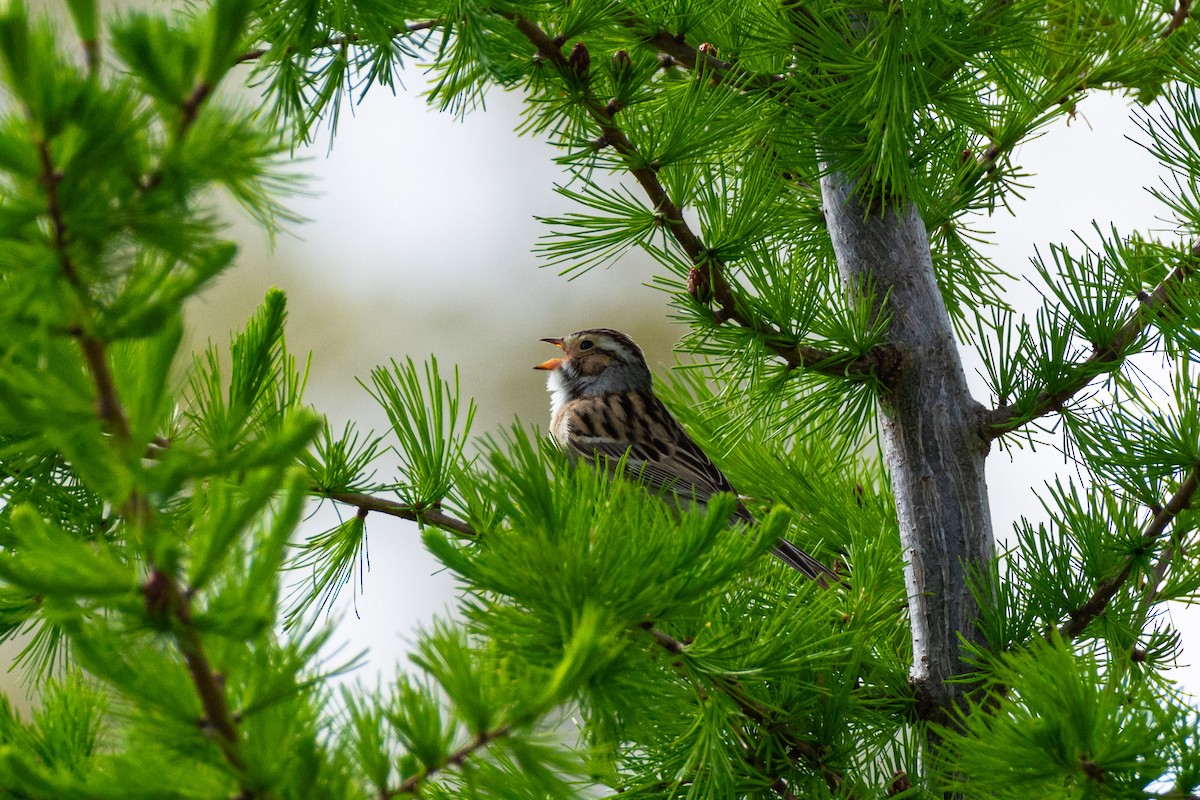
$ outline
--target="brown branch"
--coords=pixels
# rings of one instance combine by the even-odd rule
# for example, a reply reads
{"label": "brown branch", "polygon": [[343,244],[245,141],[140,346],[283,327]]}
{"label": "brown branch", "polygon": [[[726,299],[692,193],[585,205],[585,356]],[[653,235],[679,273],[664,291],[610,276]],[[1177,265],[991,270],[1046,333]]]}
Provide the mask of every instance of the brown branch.
{"label": "brown branch", "polygon": [[63,176],[54,166],[48,141],[39,139],[36,143],[41,169],[39,180],[45,188],[47,199],[47,211],[50,219],[53,236],[53,246],[57,254],[64,277],[84,302],[88,304],[89,297],[69,251],[67,228],[58,193],[58,186]]}
{"label": "brown branch", "polygon": [[1041,390],[1030,404],[1017,403],[999,407],[985,413],[983,436],[989,441],[1012,431],[1033,420],[1060,409],[1073,397],[1085,388],[1098,376],[1118,369],[1126,357],[1126,350],[1132,345],[1151,322],[1167,315],[1174,309],[1172,293],[1176,286],[1196,272],[1196,260],[1200,255],[1200,240],[1192,245],[1188,256],[1148,295],[1139,295],[1140,305],[1107,345],[1095,348],[1089,357],[1074,366],[1074,377],[1061,388],[1053,392]]}
{"label": "brown branch", "polygon": [[[207,82],[202,82],[197,84],[180,105],[180,119],[176,128],[174,140],[171,145],[171,149],[177,147],[184,138],[197,119],[204,102],[210,98],[215,87]],[[168,156],[164,155],[159,164],[150,172],[141,178],[139,185],[140,191],[147,192],[158,187],[162,182],[165,171],[163,163]],[[168,149],[167,154],[172,150]]]}
{"label": "brown branch", "polygon": [[1161,38],[1166,39],[1176,31],[1182,27],[1189,17],[1192,4],[1192,0],[1178,0],[1177,4],[1173,12],[1170,20],[1167,26],[1161,34]]}
{"label": "brown branch", "polygon": [[786,800],[798,800],[798,797],[788,789],[787,785],[782,778],[776,778],[769,787]]}
{"label": "brown branch", "polygon": [[[223,679],[208,659],[201,637],[194,624],[189,597],[175,577],[155,568],[143,588],[147,610],[152,616],[167,617],[173,621],[175,639],[201,703],[204,714],[200,724],[201,729],[216,743],[227,763],[239,772],[245,771],[246,765],[240,751],[240,739],[236,720],[226,700]],[[133,510],[126,513],[145,518],[148,514],[148,505],[144,499],[130,502]],[[249,798],[255,795],[243,786],[240,797]]]}
{"label": "brown branch", "polygon": [[[616,109],[586,91],[579,103],[601,131],[600,142],[611,147],[623,157],[627,168],[646,193],[659,222],[671,235],[694,266],[688,280],[688,293],[700,303],[715,302],[718,307],[712,314],[714,324],[732,321],[762,337],[765,347],[784,360],[791,369],[799,367],[837,377],[886,377],[897,361],[893,353],[881,348],[856,357],[799,343],[787,343],[789,337],[778,329],[749,315],[741,306],[726,276],[727,265],[707,248],[685,220],[681,209],[672,199],[657,174],[658,168],[653,162],[647,163],[633,143],[615,121]],[[518,31],[533,44],[542,60],[551,64],[565,75],[581,73],[563,53],[561,40],[553,38],[523,15],[498,13],[513,21]]]}
{"label": "brown branch", "polygon": [[178,139],[182,139],[195,121],[203,104],[213,91],[213,86],[205,82],[200,82],[181,105],[181,120],[176,135]]}
{"label": "brown branch", "polygon": [[349,492],[331,492],[315,486],[309,492],[338,502],[353,506],[364,512],[377,512],[448,530],[470,538],[477,538],[479,534],[466,522],[450,516],[436,508],[420,508],[388,499],[366,494]]}
{"label": "brown branch", "polygon": [[[240,751],[240,737],[236,722],[225,695],[224,679],[213,667],[207,656],[202,638],[193,621],[189,596],[174,575],[162,571],[150,562],[151,573],[143,589],[148,614],[168,617],[171,621],[176,645],[184,661],[204,713],[200,728],[214,740],[227,763],[239,774],[238,780],[241,790],[236,800],[253,800],[257,795],[245,785],[241,777],[247,767]],[[127,451],[131,443],[131,433],[108,369],[104,343],[93,337],[83,337],[81,342],[101,399],[99,413],[120,453]],[[134,492],[120,511],[135,527],[149,528],[152,511],[149,499],[144,493]]]}
{"label": "brown branch", "polygon": [[[716,83],[733,83],[740,89],[754,89],[779,90],[788,84],[789,76],[782,74],[765,74],[753,73],[730,61],[725,61],[706,49],[693,46],[682,36],[663,31],[658,31],[643,36],[644,42],[670,58],[674,63],[691,70],[698,69]],[[642,21],[631,14],[623,14],[620,21],[626,28],[637,29],[644,27]]]}
{"label": "brown branch", "polygon": [[[70,236],[58,193],[58,185],[62,178],[53,162],[48,141],[38,140],[36,144],[41,168],[39,179],[45,188],[47,213],[51,224],[53,247],[57,255],[63,277],[79,299],[84,314],[89,312],[92,300],[71,254],[69,244]],[[81,323],[71,326],[70,332],[79,341],[84,358],[97,392],[97,408],[100,419],[109,429],[118,444],[127,443],[131,435],[131,430],[118,396],[106,355],[104,343],[90,334]]]}
{"label": "brown branch", "polygon": [[[205,713],[202,727],[213,735],[225,759],[236,772],[243,773],[246,766],[240,753],[237,727],[225,697],[222,679],[209,662],[199,633],[193,624],[189,599],[175,577],[150,564],[151,574],[143,589],[149,614],[168,615],[176,624],[175,639]],[[83,323],[71,327],[71,334],[77,339],[97,394],[97,416],[108,432],[116,452],[125,458],[132,444],[132,431],[112,374],[104,341],[87,332]],[[58,199],[57,186],[62,177],[54,167],[48,143],[40,140],[37,144],[42,170],[41,179],[47,190],[47,209],[53,232],[53,244],[65,278],[80,299],[83,313],[90,313],[91,295],[69,253],[70,234]],[[151,524],[152,509],[148,496],[135,490],[119,511],[134,527],[145,529]],[[253,800],[256,794],[242,785],[238,800]]]}
{"label": "brown branch", "polygon": [[[408,33],[430,30],[442,24],[444,20],[432,19],[407,24],[403,29],[394,29],[391,33],[391,38],[395,39]],[[362,37],[357,34],[348,34],[331,38],[313,47],[312,52],[318,51],[329,48],[336,48],[351,44],[356,44],[362,42]],[[257,48],[245,52],[233,59],[235,64],[241,64],[256,61],[274,52],[273,48]],[[288,47],[284,49],[284,55],[291,55],[298,51],[293,47]]]}
{"label": "brown branch", "polygon": [[[1118,573],[1101,581],[1093,593],[1083,605],[1069,612],[1069,620],[1058,629],[1058,634],[1065,639],[1073,639],[1079,636],[1095,618],[1102,614],[1112,599],[1131,576],[1138,560],[1136,556],[1130,556]],[[1140,545],[1147,548],[1153,545],[1164,533],[1169,525],[1181,511],[1189,507],[1193,496],[1197,491],[1200,466],[1196,466],[1189,474],[1164,507],[1158,510],[1143,528]]]}
{"label": "brown branch", "polygon": [[104,342],[89,334],[81,334],[78,338],[83,355],[97,392],[97,411],[100,419],[108,429],[123,455],[132,437],[132,431],[117,392],[115,381],[109,366]]}
{"label": "brown branch", "polygon": [[83,48],[89,76],[94,76],[98,73],[100,65],[101,49],[97,40],[93,39],[88,39],[81,42]]}
{"label": "brown branch", "polygon": [[489,745],[493,742],[510,734],[515,726],[507,724],[490,731],[480,732],[470,741],[448,756],[439,764],[411,776],[393,789],[386,789],[378,794],[379,800],[389,800],[397,796],[418,794],[422,784],[432,776],[449,768],[462,766],[471,755]]}
{"label": "brown branch", "polygon": [[[771,735],[777,735],[787,746],[789,754],[794,760],[803,760],[819,771],[831,792],[836,794],[845,785],[845,776],[823,763],[819,746],[798,737],[788,731],[774,720],[770,712],[745,694],[737,681],[724,676],[701,672],[702,677],[713,687],[729,698],[750,721]],[[640,625],[652,638],[656,645],[675,656],[685,655],[689,641],[681,641],[647,622]],[[771,776],[773,780],[772,789],[784,796],[780,788],[787,790],[787,784],[777,776]],[[674,660],[671,666],[688,678],[686,663],[682,660]]]}

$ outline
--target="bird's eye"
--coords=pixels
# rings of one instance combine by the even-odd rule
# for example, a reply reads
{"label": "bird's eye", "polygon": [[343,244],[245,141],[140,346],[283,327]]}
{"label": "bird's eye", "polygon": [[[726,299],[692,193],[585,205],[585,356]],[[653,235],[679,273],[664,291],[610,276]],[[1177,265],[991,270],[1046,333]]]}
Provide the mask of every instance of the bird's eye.
{"label": "bird's eye", "polygon": [[580,343],[579,348],[581,350],[588,350],[592,348],[595,344],[590,340],[584,340]]}

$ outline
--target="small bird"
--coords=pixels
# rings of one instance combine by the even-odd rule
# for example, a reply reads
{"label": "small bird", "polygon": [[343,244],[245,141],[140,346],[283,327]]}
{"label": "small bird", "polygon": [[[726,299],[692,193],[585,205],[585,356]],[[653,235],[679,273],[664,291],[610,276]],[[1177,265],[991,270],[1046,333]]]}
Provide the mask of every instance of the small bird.
{"label": "small bird", "polygon": [[[624,333],[599,327],[541,341],[561,347],[564,356],[545,361],[534,368],[549,371],[547,384],[551,397],[551,437],[573,460],[581,458],[614,466],[628,453],[624,471],[657,493],[675,494],[702,504],[715,493],[735,493],[730,483],[653,393],[651,374],[640,348]],[[824,585],[837,580],[833,572],[788,541],[780,539],[771,552],[783,562]],[[739,499],[734,519],[751,523],[754,519]]]}

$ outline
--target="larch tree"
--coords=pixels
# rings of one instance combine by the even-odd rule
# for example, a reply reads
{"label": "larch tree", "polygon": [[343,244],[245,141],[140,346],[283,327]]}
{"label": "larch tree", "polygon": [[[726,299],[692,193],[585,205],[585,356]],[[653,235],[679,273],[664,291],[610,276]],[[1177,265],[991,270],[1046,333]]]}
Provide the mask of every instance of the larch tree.
{"label": "larch tree", "polygon": [[[68,24],[54,25],[9,0],[0,22],[0,636],[31,636],[16,666],[42,693],[31,719],[0,704],[0,798],[777,797],[1193,798],[1200,789],[1199,714],[1166,673],[1181,652],[1165,604],[1191,601],[1200,586],[1193,501],[1200,464],[1200,295],[1195,274],[1200,251],[1200,60],[1190,0],[1173,7],[1133,0],[578,0],[236,0],[104,15],[94,0],[66,0]],[[569,465],[537,431],[520,426],[471,440],[472,402],[459,396],[456,374],[401,354],[362,381],[392,422],[385,435],[333,429],[303,400],[304,366],[284,348],[285,297],[274,291],[227,347],[182,354],[182,305],[236,262],[214,194],[229,193],[267,230],[288,223],[289,152],[351,101],[420,62],[433,69],[432,104],[467,114],[494,88],[523,93],[525,133],[554,142],[576,210],[547,220],[546,261],[574,271],[612,263],[633,248],[651,253],[690,368],[660,378],[660,394],[738,488],[760,522],[738,535],[732,494],[683,512],[604,470]],[[977,225],[1016,196],[1024,179],[1013,150],[1097,91],[1131,97],[1147,147],[1173,178],[1152,188],[1175,227],[1164,234],[1098,229],[1098,246],[1054,245],[1031,256],[1044,304],[1029,316],[1009,306],[1014,278],[983,255]],[[332,680],[354,666],[328,659],[322,611],[355,573],[375,513],[421,522],[425,544],[462,584],[458,621],[431,621],[395,680],[376,688]],[[998,553],[984,471],[988,455],[1033,441],[1060,443],[1090,479],[1062,478]],[[836,570],[829,587],[805,580],[765,555],[783,535]],[[298,530],[305,509],[318,499],[352,509],[344,524],[313,536]],[[981,354],[989,396],[971,396],[961,355]],[[227,89],[249,83],[266,101],[248,110]],[[394,450],[400,473],[385,482],[372,465]],[[1162,386],[1147,380],[1142,364],[1165,363]]]}

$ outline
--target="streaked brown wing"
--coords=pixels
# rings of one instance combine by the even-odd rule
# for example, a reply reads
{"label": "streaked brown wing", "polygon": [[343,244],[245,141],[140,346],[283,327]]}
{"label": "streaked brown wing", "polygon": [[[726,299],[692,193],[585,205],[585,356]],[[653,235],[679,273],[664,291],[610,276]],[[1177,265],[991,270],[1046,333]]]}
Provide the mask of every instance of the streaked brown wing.
{"label": "streaked brown wing", "polygon": [[717,492],[734,492],[729,481],[693,441],[657,398],[645,393],[615,393],[604,397],[583,399],[572,405],[566,445],[582,457],[597,461],[600,455],[613,464],[628,452],[626,472],[657,492],[674,492],[702,503]]}

